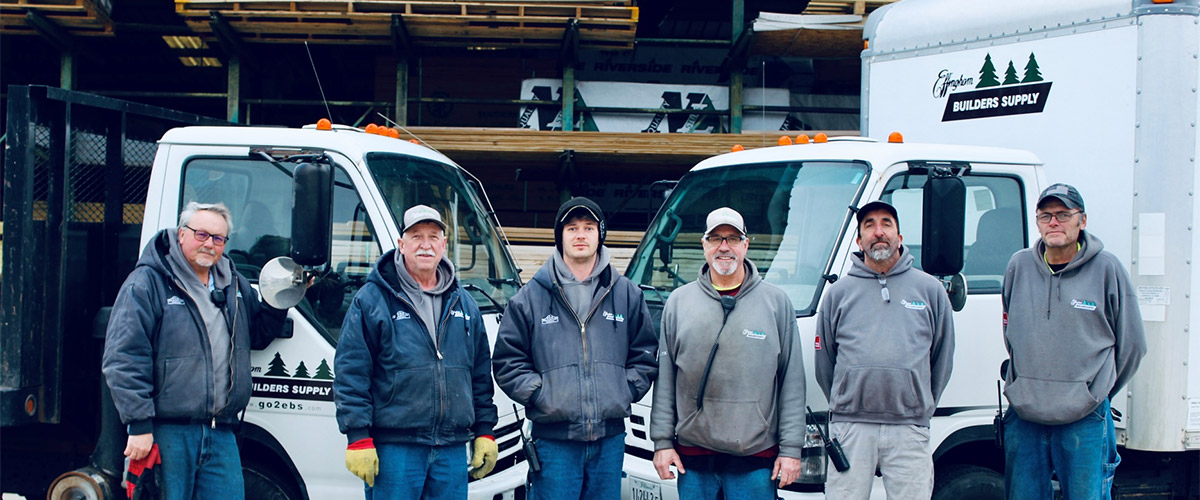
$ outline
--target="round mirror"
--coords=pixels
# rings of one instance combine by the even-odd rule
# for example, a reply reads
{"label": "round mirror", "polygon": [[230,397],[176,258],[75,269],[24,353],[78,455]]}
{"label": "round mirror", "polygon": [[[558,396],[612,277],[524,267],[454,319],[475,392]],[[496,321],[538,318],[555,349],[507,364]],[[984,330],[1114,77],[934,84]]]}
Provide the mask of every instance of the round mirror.
{"label": "round mirror", "polygon": [[955,312],[961,311],[965,305],[967,298],[968,287],[963,274],[960,273],[953,276],[950,281],[950,286],[948,290],[949,297],[952,307]]}
{"label": "round mirror", "polygon": [[290,257],[282,256],[271,260],[264,265],[259,276],[259,292],[265,302],[277,309],[287,309],[296,305],[304,298],[307,287],[302,266],[298,265]]}

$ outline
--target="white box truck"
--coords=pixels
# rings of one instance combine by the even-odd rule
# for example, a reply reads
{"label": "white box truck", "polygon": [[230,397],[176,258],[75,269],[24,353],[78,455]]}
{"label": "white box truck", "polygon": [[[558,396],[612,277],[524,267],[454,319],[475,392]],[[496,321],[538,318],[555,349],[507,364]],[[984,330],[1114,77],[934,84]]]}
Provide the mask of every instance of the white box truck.
{"label": "white box truck", "polygon": [[[2,491],[21,493],[27,498],[125,498],[118,483],[126,437],[98,370],[108,307],[141,251],[159,229],[176,227],[181,208],[189,201],[224,202],[233,212],[233,225],[225,253],[253,283],[271,258],[292,254],[295,243],[305,247],[321,280],[288,312],[287,336],[251,354],[253,394],[238,433],[248,498],[280,500],[362,498],[364,484],[344,467],[346,440],[335,423],[332,391],[334,354],[342,321],[350,301],[381,254],[397,245],[403,211],[414,204],[429,204],[443,213],[450,235],[447,255],[455,264],[459,279],[479,304],[493,343],[500,312],[521,283],[478,185],[464,170],[431,148],[341,125],[295,128],[211,126],[215,120],[57,88],[10,86],[4,162],[3,317],[0,333],[0,426],[3,460]],[[510,499],[524,486],[526,473],[512,403],[497,389],[499,463],[488,477],[469,483],[469,497],[476,500]],[[331,170],[328,205],[306,197],[292,202],[299,164],[322,164]]]}
{"label": "white box truck", "polygon": [[[1197,124],[1200,114],[1200,4],[1194,0],[1092,0],[1084,2],[905,0],[873,12],[864,31],[862,131],[876,139],[901,129],[909,140],[972,145],[999,145],[1030,150],[1044,161],[1047,180],[1075,184],[1088,202],[1088,227],[1127,267],[1137,289],[1150,350],[1124,394],[1112,402],[1124,412],[1118,439],[1125,459],[1118,469],[1118,485],[1141,468],[1167,470],[1180,460],[1196,472],[1200,441],[1200,333],[1200,309],[1195,300],[1200,288],[1200,247],[1195,225],[1200,219],[1196,165],[1200,140]],[[1193,474],[1188,495],[1197,496],[1197,479]]]}
{"label": "white box truck", "polygon": [[[897,206],[906,243],[918,259],[960,245],[967,298],[955,317],[957,340],[953,375],[931,424],[936,499],[1003,498],[1003,453],[994,443],[993,419],[999,405],[999,365],[1007,356],[1002,341],[1000,287],[1009,257],[1039,238],[1033,219],[1037,194],[1052,181],[1075,184],[1088,202],[1089,227],[1128,267],[1137,288],[1150,348],[1138,373],[1112,405],[1121,412],[1118,438],[1123,459],[1117,470],[1113,498],[1199,498],[1200,489],[1200,340],[1191,330],[1200,323],[1200,309],[1193,301],[1200,275],[1194,264],[1200,257],[1195,231],[1200,209],[1196,202],[1200,72],[1200,6],[1194,1],[991,2],[970,0],[905,0],[877,10],[866,22],[863,62],[863,138],[772,147],[721,155],[699,163],[672,190],[633,258],[626,275],[644,287],[653,312],[658,312],[671,291],[694,278],[703,260],[700,237],[707,212],[725,204],[744,212],[752,238],[749,254],[770,281],[790,293],[803,341],[812,346],[816,309],[826,285],[849,269],[849,253],[855,250],[851,207],[882,198]],[[635,405],[626,460],[627,498],[677,498],[673,481],[659,481],[650,461],[654,450],[647,436],[650,398]],[[801,481],[779,492],[782,498],[821,498],[826,464],[811,425],[822,422],[827,405],[810,377],[808,402],[813,407]],[[959,206],[924,206],[921,194],[930,172],[950,172],[965,183],[966,198]],[[962,242],[923,238],[922,220],[947,209],[962,215]],[[903,133],[903,143],[885,142],[895,130]],[[804,358],[811,371],[813,348],[807,348]],[[878,479],[872,498],[885,498]]]}

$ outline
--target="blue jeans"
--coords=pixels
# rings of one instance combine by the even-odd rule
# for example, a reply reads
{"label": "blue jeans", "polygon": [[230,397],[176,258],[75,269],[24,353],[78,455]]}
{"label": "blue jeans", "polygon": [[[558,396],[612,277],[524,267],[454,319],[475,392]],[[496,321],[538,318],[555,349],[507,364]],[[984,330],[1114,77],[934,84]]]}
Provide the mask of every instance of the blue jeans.
{"label": "blue jeans", "polygon": [[539,438],[533,441],[541,467],[540,472],[529,471],[528,499],[533,500],[568,500],[572,499],[601,500],[620,500],[624,451],[625,433],[589,442]]}
{"label": "blue jeans", "polygon": [[440,446],[388,443],[376,443],[376,449],[379,461],[379,472],[375,478],[374,487],[365,486],[365,499],[370,500],[377,498],[384,500],[404,499],[453,500],[467,499],[467,477],[468,467],[467,448],[464,443]]}
{"label": "blue jeans", "polygon": [[1115,470],[1120,461],[1116,448],[1115,431],[1110,410],[1110,403],[1107,399],[1088,415],[1075,422],[1059,425],[1045,425],[1026,421],[1010,409],[1004,416],[1005,457],[1006,463],[1005,484],[1008,500],[1039,500],[1053,498],[1051,475],[1056,473],[1064,500],[1097,499],[1110,499]]}
{"label": "blue jeans", "polygon": [[774,460],[754,457],[731,457],[726,455],[708,456],[684,456],[679,457],[686,473],[677,475],[677,489],[679,499],[698,500],[716,500],[720,490],[725,500],[776,500],[776,482],[771,479]]}
{"label": "blue jeans", "polygon": [[243,474],[235,435],[228,426],[219,426],[215,429],[203,424],[163,424],[155,423],[153,431],[154,440],[158,445],[162,460],[160,476],[163,500],[205,500],[209,499],[240,500],[244,498]]}

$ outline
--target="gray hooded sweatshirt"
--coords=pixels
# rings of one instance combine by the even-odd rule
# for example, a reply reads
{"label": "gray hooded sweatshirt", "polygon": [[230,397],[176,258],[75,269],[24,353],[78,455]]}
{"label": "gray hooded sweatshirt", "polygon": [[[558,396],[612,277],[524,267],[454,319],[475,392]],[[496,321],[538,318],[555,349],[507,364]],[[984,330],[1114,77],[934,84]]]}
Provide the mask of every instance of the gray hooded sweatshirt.
{"label": "gray hooded sweatshirt", "polygon": [[673,448],[673,442],[737,456],[753,455],[779,444],[780,456],[799,458],[805,441],[805,372],[793,305],[782,290],[762,280],[755,265],[748,259],[744,261],[747,274],[736,296],[736,304],[724,325],[703,398],[703,407],[699,410],[696,399],[709,354],[722,326],[724,313],[719,294],[712,286],[708,265],[702,266],[698,279],[672,292],[663,311],[659,353],[659,376],[655,383],[649,433],[656,450]]}
{"label": "gray hooded sweatshirt", "polygon": [[588,277],[581,281],[576,279],[568,267],[559,251],[554,252],[551,258],[555,281],[562,290],[568,302],[578,318],[586,318],[590,309],[594,302],[593,297],[599,285],[599,280],[597,279],[610,264],[609,252],[604,246],[600,246],[597,251],[595,263]]}
{"label": "gray hooded sweatshirt", "polygon": [[1125,269],[1114,255],[1104,250],[1102,241],[1082,230],[1079,239],[1082,247],[1064,269],[1053,274],[1044,259],[1045,245],[1040,239],[1033,247],[1015,253],[1006,268],[1002,296],[1005,314],[1004,340],[1011,359],[1004,392],[1012,408],[1025,420],[1052,425],[1074,422],[1084,417],[1128,382],[1146,351],[1146,340],[1135,290]]}
{"label": "gray hooded sweatshirt", "polygon": [[443,256],[436,270],[437,283],[431,290],[423,290],[405,266],[402,253],[396,250],[394,261],[400,287],[412,302],[420,318],[425,325],[434,345],[438,346],[436,327],[442,311],[442,295],[455,283],[453,263]]}
{"label": "gray hooded sweatshirt", "polygon": [[952,310],[946,291],[937,279],[913,267],[914,258],[903,245],[900,258],[887,273],[881,275],[866,265],[861,252],[852,254],[852,267],[846,276],[829,287],[818,311],[815,359],[816,379],[829,402],[833,421],[928,426],[951,374],[954,348],[954,332]]}
{"label": "gray hooded sweatshirt", "polygon": [[[177,231],[168,231],[171,246],[167,256],[167,261],[175,275],[179,277],[186,291],[196,304],[205,324],[213,360],[214,400],[214,410],[218,411],[226,406],[230,389],[230,377],[231,337],[225,314],[220,307],[211,300],[211,293],[207,282],[203,284],[182,253]],[[210,279],[214,281],[215,288],[223,290],[230,285],[232,278],[229,259],[221,258],[210,269]]]}

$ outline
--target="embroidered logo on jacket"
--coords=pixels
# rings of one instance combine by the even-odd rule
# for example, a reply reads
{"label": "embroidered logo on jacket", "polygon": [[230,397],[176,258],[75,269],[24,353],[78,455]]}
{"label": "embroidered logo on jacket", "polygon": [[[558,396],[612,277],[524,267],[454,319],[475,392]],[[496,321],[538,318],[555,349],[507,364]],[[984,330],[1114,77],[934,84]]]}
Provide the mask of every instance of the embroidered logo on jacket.
{"label": "embroidered logo on jacket", "polygon": [[615,314],[607,311],[603,311],[602,315],[606,320],[618,322],[624,322],[625,318],[622,314]]}
{"label": "embroidered logo on jacket", "polygon": [[549,314],[541,319],[541,324],[546,325],[557,323],[559,322],[559,318],[553,314]]}
{"label": "embroidered logo on jacket", "polygon": [[181,298],[177,296],[171,296],[167,301],[167,305],[185,305],[185,301]]}
{"label": "embroidered logo on jacket", "polygon": [[761,340],[766,338],[766,333],[761,331],[752,330],[744,329],[742,333],[748,338],[756,340]]}
{"label": "embroidered logo on jacket", "polygon": [[910,301],[901,299],[901,302],[905,308],[912,310],[922,310],[926,309],[927,305],[924,301]]}
{"label": "embroidered logo on jacket", "polygon": [[458,310],[452,310],[450,314],[453,317],[465,319],[465,320],[470,322],[471,318],[470,316],[463,313],[462,311]]}
{"label": "embroidered logo on jacket", "polygon": [[815,341],[814,346],[815,350],[819,350],[818,351],[822,349],[821,342],[821,337],[818,335],[819,336],[815,336]]}
{"label": "embroidered logo on jacket", "polygon": [[406,320],[411,318],[411,314],[404,311],[397,311],[397,313],[393,316],[393,320]]}
{"label": "embroidered logo on jacket", "polygon": [[1070,303],[1074,308],[1089,311],[1093,311],[1097,308],[1097,304],[1094,302],[1086,300],[1072,299]]}

